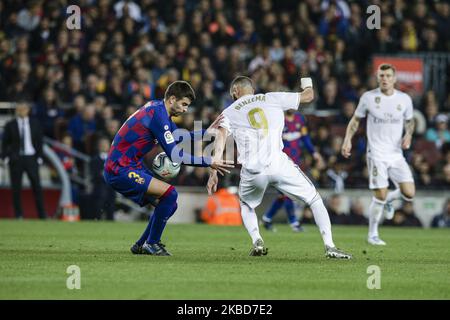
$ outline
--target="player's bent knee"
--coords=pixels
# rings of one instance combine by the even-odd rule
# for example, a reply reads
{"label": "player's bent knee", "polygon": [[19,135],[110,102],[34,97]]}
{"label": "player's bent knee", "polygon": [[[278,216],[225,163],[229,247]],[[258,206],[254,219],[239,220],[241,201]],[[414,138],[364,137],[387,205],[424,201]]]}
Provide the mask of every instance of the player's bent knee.
{"label": "player's bent knee", "polygon": [[387,189],[386,191],[382,190],[384,191],[376,191],[374,195],[374,199],[375,197],[378,201],[382,202],[385,202],[387,197]]}
{"label": "player's bent knee", "polygon": [[415,195],[415,192],[413,191],[409,191],[402,193],[402,198],[406,201],[407,201],[411,202],[413,199]]}
{"label": "player's bent knee", "polygon": [[414,185],[408,185],[401,187],[402,198],[406,201],[412,201],[415,195],[415,189]]}
{"label": "player's bent knee", "polygon": [[170,202],[176,204],[178,198],[178,194],[175,188],[176,187],[170,186],[166,191],[160,198],[160,201],[164,200],[163,199],[168,202]]}
{"label": "player's bent knee", "polygon": [[310,201],[306,202],[306,204],[310,207],[315,203],[322,200],[322,199],[319,193],[317,191],[315,195]]}

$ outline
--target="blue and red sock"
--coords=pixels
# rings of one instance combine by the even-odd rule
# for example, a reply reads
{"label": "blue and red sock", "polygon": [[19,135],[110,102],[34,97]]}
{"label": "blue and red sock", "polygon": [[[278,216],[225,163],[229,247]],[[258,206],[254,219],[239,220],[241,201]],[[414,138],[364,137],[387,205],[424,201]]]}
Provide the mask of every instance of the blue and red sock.
{"label": "blue and red sock", "polygon": [[[159,241],[168,219],[173,215],[177,208],[177,198],[178,194],[173,186],[170,186],[162,196],[160,197],[158,205],[156,205],[154,212],[150,218],[147,226],[140,238],[136,243],[139,245],[143,245],[145,241],[151,243],[155,243]],[[153,226],[153,234],[151,232]]]}
{"label": "blue and red sock", "polygon": [[275,216],[278,211],[282,206],[284,202],[285,197],[279,197],[273,201],[272,205],[269,209],[264,215],[264,220],[271,223],[273,216]]}
{"label": "blue and red sock", "polygon": [[177,209],[177,200],[178,196],[177,192],[173,186],[170,186],[164,194],[160,197],[158,205],[156,207],[151,220],[151,225],[147,241],[149,244],[153,244],[159,242],[165,227],[168,220],[174,213]]}
{"label": "blue and red sock", "polygon": [[297,225],[298,223],[297,217],[295,216],[294,203],[290,198],[286,197],[286,199],[284,203],[288,218],[289,224],[293,225]]}

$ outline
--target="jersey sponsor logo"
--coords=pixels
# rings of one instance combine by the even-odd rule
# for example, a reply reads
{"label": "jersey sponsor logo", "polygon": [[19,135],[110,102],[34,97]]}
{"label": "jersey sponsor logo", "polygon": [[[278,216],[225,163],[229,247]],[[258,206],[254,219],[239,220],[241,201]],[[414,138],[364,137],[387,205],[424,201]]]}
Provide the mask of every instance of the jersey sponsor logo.
{"label": "jersey sponsor logo", "polygon": [[164,137],[167,144],[173,143],[175,141],[173,136],[171,132],[170,131],[166,131],[164,134]]}
{"label": "jersey sponsor logo", "polygon": [[396,119],[392,113],[384,113],[384,118],[381,118],[373,117],[373,123],[376,124],[399,124],[401,121],[401,119],[397,118]]}
{"label": "jersey sponsor logo", "polygon": [[144,184],[145,183],[145,179],[141,177],[140,176],[140,175],[132,171],[128,173],[128,178],[133,179],[136,183],[140,184]]}

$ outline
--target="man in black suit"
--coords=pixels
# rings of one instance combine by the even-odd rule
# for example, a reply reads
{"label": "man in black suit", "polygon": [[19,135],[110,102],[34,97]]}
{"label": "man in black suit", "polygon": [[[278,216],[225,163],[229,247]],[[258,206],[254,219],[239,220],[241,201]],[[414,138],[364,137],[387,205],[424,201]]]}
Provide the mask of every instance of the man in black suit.
{"label": "man in black suit", "polygon": [[1,155],[4,160],[9,163],[10,177],[13,195],[13,201],[16,218],[22,218],[23,214],[21,202],[22,176],[25,171],[31,183],[35,198],[39,218],[44,219],[46,218],[43,202],[43,194],[39,174],[38,165],[42,164],[43,136],[42,129],[38,120],[29,118],[30,108],[28,104],[24,102],[19,102],[16,106],[16,118],[8,122],[5,126],[3,136],[2,151]]}

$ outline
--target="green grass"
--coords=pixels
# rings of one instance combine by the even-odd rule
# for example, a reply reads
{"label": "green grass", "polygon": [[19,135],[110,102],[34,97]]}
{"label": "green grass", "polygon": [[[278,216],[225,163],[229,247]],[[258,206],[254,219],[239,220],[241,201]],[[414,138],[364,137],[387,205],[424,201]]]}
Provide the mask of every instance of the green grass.
{"label": "green grass", "polygon": [[[264,257],[249,257],[250,239],[243,227],[215,227],[203,225],[168,225],[163,238],[173,257],[135,256],[128,249],[144,228],[144,223],[81,222],[77,223],[1,220],[0,225],[0,299],[450,299],[450,230],[436,230],[381,228],[381,235],[389,245],[383,248],[370,246],[365,243],[367,227],[333,227],[336,245],[355,254],[352,261],[325,260],[322,242],[315,226],[307,226],[307,232],[299,234],[292,233],[288,227],[279,225],[277,233],[263,233],[270,254]],[[66,270],[69,265],[78,265],[81,270],[81,290],[66,289]],[[368,277],[367,268],[372,264],[381,268],[381,290],[369,290],[366,285]]]}

